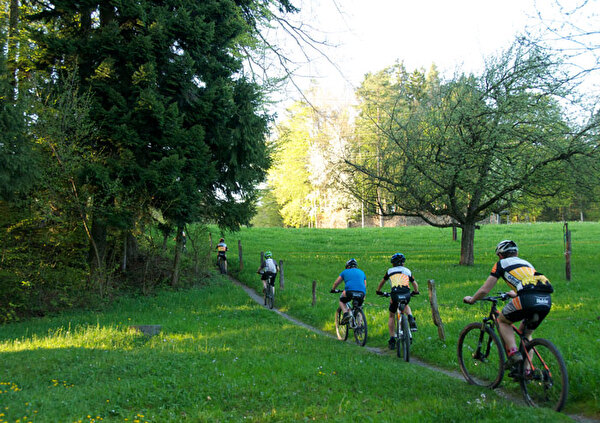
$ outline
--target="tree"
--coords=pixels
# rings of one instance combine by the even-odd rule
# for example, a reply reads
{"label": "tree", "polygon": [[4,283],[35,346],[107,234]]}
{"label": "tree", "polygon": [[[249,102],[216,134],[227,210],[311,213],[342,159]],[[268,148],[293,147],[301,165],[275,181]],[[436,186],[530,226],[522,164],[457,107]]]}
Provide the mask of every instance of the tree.
{"label": "tree", "polygon": [[79,88],[91,93],[91,116],[98,131],[82,141],[82,147],[101,153],[106,159],[89,162],[78,175],[77,183],[91,186],[92,222],[92,237],[100,253],[90,262],[102,271],[112,235],[112,244],[124,239],[118,232],[131,230],[135,223],[150,218],[150,208],[156,208],[181,233],[186,223],[210,220],[232,230],[248,222],[254,211],[257,184],[264,179],[271,160],[265,142],[269,116],[264,112],[261,88],[248,80],[244,73],[239,52],[242,46],[252,48],[255,42],[257,22],[269,20],[268,6],[275,5],[283,12],[294,10],[286,0],[261,2],[252,0],[220,1],[99,1],[74,2],[58,0],[44,3],[43,10],[29,16],[32,22],[46,22],[54,31],[37,31],[32,36],[40,48],[36,65],[46,72],[47,85],[54,85],[64,69],[77,71]]}
{"label": "tree", "polygon": [[597,141],[594,137],[598,124],[598,116],[580,124],[567,120],[559,102],[570,94],[568,81],[561,78],[560,68],[552,57],[537,49],[518,43],[500,57],[489,62],[481,76],[462,75],[431,89],[421,98],[411,101],[410,90],[402,89],[395,93],[393,108],[386,108],[387,118],[385,124],[377,126],[387,139],[380,172],[373,164],[351,156],[347,161],[352,171],[366,175],[373,185],[385,191],[394,206],[387,213],[420,217],[434,226],[446,227],[456,225],[462,229],[460,264],[468,265],[474,264],[473,246],[476,224],[490,213],[507,209],[516,196],[523,194],[541,196],[553,194],[560,176],[557,171],[562,163],[581,155],[590,155],[597,151]]}

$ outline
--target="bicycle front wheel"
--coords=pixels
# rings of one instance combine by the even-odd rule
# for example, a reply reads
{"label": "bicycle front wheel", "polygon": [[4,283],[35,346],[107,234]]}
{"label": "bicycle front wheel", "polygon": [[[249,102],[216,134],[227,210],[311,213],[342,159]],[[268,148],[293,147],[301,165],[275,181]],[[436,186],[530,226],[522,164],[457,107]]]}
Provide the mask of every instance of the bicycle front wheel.
{"label": "bicycle front wheel", "polygon": [[348,335],[348,324],[346,323],[341,323],[343,317],[343,313],[342,309],[338,306],[335,317],[335,323],[337,338],[340,340],[344,341],[347,339]]}
{"label": "bicycle front wheel", "polygon": [[462,374],[469,383],[490,388],[496,388],[501,382],[503,376],[504,354],[501,342],[497,334],[490,328],[484,325],[480,322],[475,322],[466,326],[462,331],[458,340],[458,360]]}
{"label": "bicycle front wheel", "polygon": [[367,339],[367,323],[365,315],[362,309],[356,309],[355,312],[355,321],[356,325],[354,329],[354,335],[356,343],[361,346],[365,346]]}
{"label": "bicycle front wheel", "polygon": [[545,339],[533,339],[527,346],[527,354],[529,358],[524,357],[522,377],[520,381],[525,401],[531,406],[549,408],[560,411],[566,403],[568,392],[568,377],[566,365],[560,353],[553,343]]}
{"label": "bicycle front wheel", "polygon": [[410,362],[410,328],[408,318],[405,314],[402,314],[401,320],[401,324],[402,334],[399,341],[399,346],[402,350],[402,357],[405,362]]}
{"label": "bicycle front wheel", "polygon": [[267,306],[270,308],[268,309],[273,309],[274,305],[274,286],[269,284],[268,284],[267,288],[268,292],[267,299]]}

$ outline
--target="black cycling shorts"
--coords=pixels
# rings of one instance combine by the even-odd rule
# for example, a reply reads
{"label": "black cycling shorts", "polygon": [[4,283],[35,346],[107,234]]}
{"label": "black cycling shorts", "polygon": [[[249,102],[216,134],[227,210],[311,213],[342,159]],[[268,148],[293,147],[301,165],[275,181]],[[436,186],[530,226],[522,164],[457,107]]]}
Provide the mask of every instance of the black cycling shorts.
{"label": "black cycling shorts", "polygon": [[361,306],[363,303],[365,295],[365,293],[360,291],[345,291],[346,297],[342,294],[340,297],[340,301],[345,304],[355,299],[358,301],[358,305]]}
{"label": "black cycling shorts", "polygon": [[402,287],[398,288],[393,288],[390,297],[391,303],[390,301],[389,312],[396,313],[398,309],[399,302],[402,301],[408,304],[411,298],[410,293],[410,289],[406,287]]}
{"label": "black cycling shorts", "polygon": [[276,276],[276,273],[270,272],[265,271],[265,272],[261,274],[261,280],[269,280],[269,281],[271,285],[274,285]]}
{"label": "black cycling shorts", "polygon": [[502,310],[502,314],[511,322],[515,322],[523,320],[526,328],[532,330],[536,329],[548,314],[551,308],[551,296],[549,293],[537,292],[528,292],[526,293],[520,293],[517,297],[512,299]]}

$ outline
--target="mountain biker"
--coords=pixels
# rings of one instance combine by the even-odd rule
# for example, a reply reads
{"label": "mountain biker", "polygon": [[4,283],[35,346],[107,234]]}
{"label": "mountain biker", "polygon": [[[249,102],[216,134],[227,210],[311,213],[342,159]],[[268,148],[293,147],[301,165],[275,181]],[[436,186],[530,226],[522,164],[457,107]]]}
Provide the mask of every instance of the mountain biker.
{"label": "mountain biker", "polygon": [[335,291],[337,286],[343,282],[344,282],[344,289],[339,299],[339,305],[343,312],[343,316],[341,322],[343,324],[347,322],[349,317],[349,310],[347,304],[349,302],[353,299],[357,299],[359,304],[362,305],[366,292],[366,275],[362,270],[358,268],[357,262],[353,257],[345,263],[345,270],[342,271],[334,283],[331,292]]}
{"label": "mountain biker", "polygon": [[498,279],[502,277],[512,290],[507,293],[512,299],[504,307],[498,317],[499,331],[506,347],[508,359],[507,368],[512,367],[524,359],[517,348],[515,339],[511,325],[515,322],[521,321],[520,328],[528,340],[531,340],[533,332],[545,318],[551,309],[551,294],[554,290],[547,278],[536,270],[531,263],[518,257],[518,246],[513,240],[504,240],[497,244],[495,251],[500,260],[493,265],[490,275],[484,283],[473,296],[465,296],[462,300],[466,303],[471,304],[487,295],[494,287]]}
{"label": "mountain biker", "polygon": [[266,292],[267,287],[267,283],[270,278],[274,285],[275,278],[279,269],[277,264],[273,258],[271,251],[265,251],[264,256],[265,260],[261,266],[258,270],[257,273],[261,274],[261,278],[263,285],[263,292]]}
{"label": "mountain biker", "polygon": [[217,256],[217,264],[219,258],[223,258],[225,266],[227,266],[226,252],[228,251],[228,248],[224,240],[224,238],[220,238],[219,242],[216,247],[217,251],[218,251]]}
{"label": "mountain biker", "polygon": [[412,285],[414,291],[418,294],[419,290],[418,285],[409,269],[404,266],[406,258],[402,253],[394,253],[390,260],[393,266],[387,270],[379,284],[376,291],[378,295],[382,295],[381,289],[385,282],[389,280],[391,287],[388,327],[390,338],[388,342],[390,349],[394,349],[396,341],[395,334],[395,318],[398,308],[400,299],[404,297],[408,301],[402,313],[407,314],[411,330],[416,332],[417,328],[416,321],[408,304],[410,297],[410,290],[409,286]]}

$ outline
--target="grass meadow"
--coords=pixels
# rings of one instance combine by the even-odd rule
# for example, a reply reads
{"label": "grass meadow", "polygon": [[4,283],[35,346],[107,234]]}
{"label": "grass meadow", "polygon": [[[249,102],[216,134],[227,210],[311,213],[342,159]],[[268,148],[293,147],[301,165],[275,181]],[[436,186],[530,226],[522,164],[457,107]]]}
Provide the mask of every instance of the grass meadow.
{"label": "grass meadow", "polygon": [[[245,292],[224,277],[216,276],[206,284],[184,292],[163,292],[153,297],[122,299],[103,312],[76,313],[3,326],[0,335],[0,422],[267,422],[332,421],[388,422],[405,421],[426,422],[511,421],[530,419],[552,421],[569,421],[567,416],[547,410],[533,410],[434,371],[401,362],[392,355],[379,356],[359,347],[315,334],[282,318],[251,300]],[[131,324],[162,324],[162,333],[151,338],[129,330]]]}
{"label": "grass meadow", "polygon": [[[486,390],[426,368],[402,362],[391,352],[380,356],[349,342],[344,343],[300,328],[258,304],[225,277],[214,275],[186,291],[163,291],[154,296],[122,298],[103,311],[75,312],[0,326],[0,423],[13,422],[296,422],[300,421],[429,422],[480,422],[529,420],[571,421],[565,414],[529,408]],[[276,259],[284,259],[285,289],[276,291],[276,307],[331,334],[337,297],[327,292],[348,258],[355,257],[366,272],[369,282],[366,311],[369,324],[369,346],[386,347],[386,301],[373,293],[394,251],[404,252],[424,294],[411,302],[420,327],[412,350],[421,360],[456,371],[456,339],[460,330],[468,322],[482,318],[482,307],[462,305],[459,299],[474,292],[487,275],[494,260],[493,249],[499,239],[511,237],[519,243],[523,257],[529,259],[554,282],[554,309],[537,333],[555,341],[566,359],[572,384],[566,412],[598,417],[599,367],[596,361],[600,345],[597,270],[600,224],[573,224],[573,281],[565,282],[561,224],[485,226],[476,235],[476,265],[468,268],[458,266],[459,243],[451,240],[451,231],[426,227],[408,228],[334,230],[248,229],[227,236],[231,271],[238,269],[237,240],[242,241],[245,269],[234,276],[257,289],[260,283],[256,274],[261,250],[272,250]],[[447,340],[441,343],[432,322],[427,297],[427,279],[435,279]],[[152,338],[130,330],[129,325],[162,324],[162,333]],[[312,280],[317,282],[317,302],[312,307]],[[502,386],[511,389],[506,379]]]}
{"label": "grass meadow", "polygon": [[[394,252],[402,252],[407,256],[406,266],[411,269],[419,285],[422,295],[410,301],[419,326],[412,352],[423,361],[452,370],[458,370],[456,347],[458,335],[467,323],[481,319],[490,310],[485,304],[467,305],[462,303],[463,297],[474,293],[487,277],[496,258],[494,251],[496,243],[509,237],[517,242],[522,257],[531,261],[537,269],[548,276],[555,289],[552,312],[536,332],[536,336],[549,338],[556,344],[566,360],[570,378],[570,393],[566,411],[581,412],[600,417],[600,364],[597,359],[600,352],[600,223],[569,223],[572,240],[571,281],[565,279],[565,250],[563,223],[538,223],[534,224],[484,225],[475,234],[475,266],[458,266],[460,255],[460,241],[453,241],[451,229],[424,227],[329,229],[277,229],[249,228],[228,236],[230,267],[243,282],[257,289],[261,288],[258,276],[254,273],[260,262],[260,251],[271,250],[276,260],[284,260],[285,289],[276,291],[276,307],[320,329],[334,333],[334,314],[337,296],[328,292],[347,259],[355,257],[367,276],[367,294],[365,311],[369,325],[368,346],[385,348],[388,337],[386,321],[388,300],[375,295],[375,289],[390,264],[389,259]],[[444,325],[446,341],[442,342],[433,323],[427,292],[427,282],[430,278],[435,281],[440,312]],[[237,249],[238,240],[242,243],[244,267],[240,273]],[[312,281],[316,281],[317,291],[316,305],[312,306]],[[504,379],[503,386],[518,393],[516,385]],[[509,287],[500,280],[494,291],[506,291]]]}

